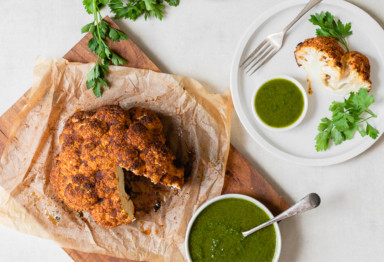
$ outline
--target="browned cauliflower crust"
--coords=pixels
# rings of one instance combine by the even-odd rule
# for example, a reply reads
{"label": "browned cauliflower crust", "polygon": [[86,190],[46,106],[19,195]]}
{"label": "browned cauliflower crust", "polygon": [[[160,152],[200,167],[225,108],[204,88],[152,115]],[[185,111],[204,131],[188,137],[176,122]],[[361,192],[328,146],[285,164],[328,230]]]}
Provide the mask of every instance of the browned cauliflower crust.
{"label": "browned cauliflower crust", "polygon": [[136,175],[149,177],[154,184],[160,183],[180,189],[184,182],[184,168],[175,166],[175,156],[165,144],[165,140],[162,123],[156,114],[150,110],[138,107],[132,108],[127,112],[118,106],[103,106],[95,112],[87,111],[79,111],[72,115],[66,122],[59,140],[61,151],[57,157],[50,175],[50,182],[59,198],[70,208],[77,211],[88,211],[96,222],[105,227],[110,228],[134,221],[134,206],[124,189],[124,174],[121,167]]}
{"label": "browned cauliflower crust", "polygon": [[357,92],[361,87],[371,91],[370,70],[370,64],[368,58],[362,54],[355,51],[345,52],[335,38],[319,36],[306,40],[298,45],[295,51],[295,55],[296,61],[299,66],[303,66],[308,76],[308,81],[314,83],[314,85],[322,87],[332,92],[340,94],[347,94],[350,92]]}
{"label": "browned cauliflower crust", "polygon": [[322,52],[325,57],[321,57],[329,66],[333,67],[337,67],[342,68],[341,59],[345,52],[342,47],[338,44],[337,40],[331,37],[316,36],[316,37],[307,39],[303,42],[297,45],[295,53],[296,61],[299,66],[302,66],[302,61],[307,62],[306,53],[302,53],[305,49],[310,48],[314,50],[312,51],[318,52]]}
{"label": "browned cauliflower crust", "polygon": [[355,51],[349,51],[351,52],[347,52],[344,56],[345,65],[348,69],[348,70],[356,72],[359,76],[361,80],[362,81],[366,82],[371,83],[370,78],[370,64],[368,58],[364,55],[359,52]]}

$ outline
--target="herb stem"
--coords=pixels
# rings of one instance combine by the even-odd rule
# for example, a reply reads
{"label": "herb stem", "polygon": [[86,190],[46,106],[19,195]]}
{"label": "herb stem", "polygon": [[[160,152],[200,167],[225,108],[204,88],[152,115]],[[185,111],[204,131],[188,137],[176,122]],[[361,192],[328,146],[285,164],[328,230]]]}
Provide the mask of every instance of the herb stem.
{"label": "herb stem", "polygon": [[99,44],[99,48],[98,55],[96,61],[97,65],[99,63],[101,50],[101,45],[102,41],[100,33],[99,24],[98,11],[99,11],[97,6],[96,4],[96,0],[93,0],[94,16],[94,18],[96,22],[96,26],[98,33]]}
{"label": "herb stem", "polygon": [[310,22],[320,27],[316,31],[316,35],[318,36],[333,37],[343,45],[348,53],[349,51],[348,44],[346,38],[347,37],[352,34],[351,27],[351,23],[343,24],[340,20],[336,21],[334,17],[331,13],[327,11],[327,12],[316,13],[313,15],[311,15]]}
{"label": "herb stem", "polygon": [[126,60],[110,49],[107,43],[108,39],[114,42],[128,39],[128,37],[121,31],[112,27],[108,22],[104,21],[101,12],[101,8],[108,6],[115,15],[115,18],[127,18],[135,20],[142,15],[146,17],[151,16],[161,20],[164,14],[165,3],[167,3],[171,6],[177,6],[180,0],[96,0],[82,0],[83,4],[88,14],[93,15],[93,22],[89,23],[82,27],[81,32],[84,33],[88,32],[92,34],[93,37],[88,41],[88,46],[91,52],[95,53],[97,57],[95,64],[88,73],[86,82],[87,88],[92,90],[96,97],[100,97],[103,91],[107,86],[105,79],[108,73],[109,64],[119,65],[128,64]]}
{"label": "herb stem", "polygon": [[363,119],[360,120],[356,123],[360,123],[365,122],[372,118],[374,118],[374,116],[370,116],[370,117]]}
{"label": "herb stem", "polygon": [[340,41],[344,47],[345,47],[347,52],[349,52],[349,50],[346,40],[343,38],[341,38]]}
{"label": "herb stem", "polygon": [[364,112],[368,113],[369,114],[373,117],[377,117],[377,115],[372,112],[372,111],[367,108],[363,110],[365,111]]}
{"label": "herb stem", "polygon": [[[102,40],[100,35],[100,31],[98,29],[99,35],[99,39],[101,42],[99,42],[100,47],[101,45],[101,43],[105,46],[108,47],[106,43],[104,43],[106,42]],[[100,9],[96,9],[98,10],[96,11],[99,16],[99,21],[101,24],[102,19],[102,15],[101,14]]]}

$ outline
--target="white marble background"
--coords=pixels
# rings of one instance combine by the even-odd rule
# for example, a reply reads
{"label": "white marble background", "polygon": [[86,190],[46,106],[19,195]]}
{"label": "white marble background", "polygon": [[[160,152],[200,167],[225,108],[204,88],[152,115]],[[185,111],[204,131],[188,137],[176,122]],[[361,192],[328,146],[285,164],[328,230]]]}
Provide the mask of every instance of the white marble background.
{"label": "white marble background", "polygon": [[[260,148],[248,135],[234,113],[233,119],[232,143],[291,204],[310,192],[318,192],[322,198],[322,204],[317,210],[281,223],[283,246],[280,262],[303,261],[319,262],[328,261],[384,261],[384,207],[383,203],[384,195],[384,137],[380,138],[375,145],[362,155],[344,163],[329,167],[303,167],[284,162]],[[276,0],[181,0],[180,7],[169,9],[166,18],[161,22],[156,20],[118,21],[119,25],[158,66],[165,72],[191,76],[199,80],[212,92],[223,92],[228,85],[230,65],[235,48],[243,32],[254,19],[265,10],[282,1]],[[0,0],[0,16],[2,20],[0,27],[0,114],[4,113],[30,86],[34,60],[38,54],[45,57],[62,57],[81,37],[80,28],[91,21],[91,17],[84,11],[80,0],[26,0],[12,1]],[[0,261],[72,261],[55,243],[16,232],[0,226]],[[355,4],[367,11],[383,26],[384,22],[384,0],[350,0]]]}

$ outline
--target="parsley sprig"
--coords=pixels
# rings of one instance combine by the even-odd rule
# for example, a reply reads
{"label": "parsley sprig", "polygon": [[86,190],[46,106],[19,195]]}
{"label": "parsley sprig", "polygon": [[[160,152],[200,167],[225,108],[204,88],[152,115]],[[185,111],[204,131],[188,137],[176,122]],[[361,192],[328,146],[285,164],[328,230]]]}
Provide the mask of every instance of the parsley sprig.
{"label": "parsley sprig", "polygon": [[109,64],[119,65],[128,64],[126,60],[110,49],[107,43],[107,39],[117,42],[122,40],[126,40],[129,38],[121,31],[113,28],[107,21],[103,20],[100,11],[103,7],[108,5],[112,13],[114,13],[116,19],[124,18],[134,20],[144,14],[145,18],[152,17],[162,20],[165,7],[164,2],[168,3],[171,6],[176,6],[179,4],[179,0],[129,0],[125,1],[119,0],[83,0],[83,4],[87,12],[93,16],[93,21],[90,23],[82,27],[81,32],[86,33],[90,32],[92,36],[88,43],[89,49],[97,55],[95,66],[90,71],[87,75],[87,79],[86,83],[88,89],[92,89],[95,96],[99,98],[102,94],[104,87],[107,87],[107,83],[105,79],[109,68]]}
{"label": "parsley sprig", "polygon": [[[165,5],[163,4],[163,0],[130,0],[125,4],[120,0],[110,0],[108,4],[111,10],[115,14],[115,18],[119,19],[122,18],[127,18],[133,20],[135,20],[144,13],[145,19],[150,16],[162,20],[164,13]],[[179,0],[164,0],[171,6],[179,6]]]}
{"label": "parsley sprig", "polygon": [[316,142],[315,147],[317,151],[324,151],[328,149],[331,140],[333,140],[335,145],[339,145],[344,141],[352,139],[356,130],[359,132],[362,137],[367,135],[374,139],[378,138],[379,131],[368,123],[369,119],[378,117],[368,108],[375,101],[373,95],[369,95],[366,89],[361,88],[357,93],[351,92],[349,97],[344,99],[344,102],[339,102],[333,101],[329,109],[332,113],[332,118],[323,118],[318,126],[318,130],[319,132],[315,138]]}
{"label": "parsley sprig", "polygon": [[319,36],[332,37],[339,41],[346,49],[348,52],[349,50],[348,45],[346,39],[346,37],[352,34],[351,27],[351,23],[344,24],[339,20],[336,22],[333,15],[329,11],[325,12],[317,13],[310,17],[309,21],[315,25],[321,26],[316,31],[316,35]]}

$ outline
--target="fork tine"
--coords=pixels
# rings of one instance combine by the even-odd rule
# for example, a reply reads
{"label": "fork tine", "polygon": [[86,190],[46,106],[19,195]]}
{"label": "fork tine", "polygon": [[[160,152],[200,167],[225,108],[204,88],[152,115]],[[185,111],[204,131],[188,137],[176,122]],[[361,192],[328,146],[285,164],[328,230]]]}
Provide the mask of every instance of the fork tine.
{"label": "fork tine", "polygon": [[262,66],[268,61],[277,53],[278,49],[276,51],[275,49],[272,53],[271,52],[269,56],[264,59],[265,60],[260,63],[262,64],[259,64],[253,72],[248,75],[251,76],[253,74]]}
{"label": "fork tine", "polygon": [[242,66],[253,57],[267,42],[267,39],[264,39],[256,48],[246,59],[245,62],[244,60],[240,66],[240,67],[244,67]]}
{"label": "fork tine", "polygon": [[262,54],[261,54],[253,59],[251,64],[248,68],[246,72],[247,73],[251,71],[259,62],[264,61],[262,60],[266,58],[265,57],[269,56],[270,53],[274,51],[274,47],[272,46],[271,46]]}
{"label": "fork tine", "polygon": [[251,59],[244,67],[244,69],[248,68],[249,66],[250,65],[259,57],[263,55],[271,46],[270,42],[267,42],[262,49],[258,50],[260,51],[256,53]]}

